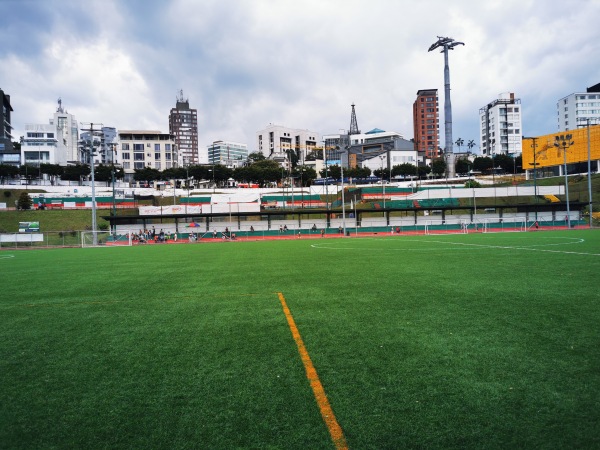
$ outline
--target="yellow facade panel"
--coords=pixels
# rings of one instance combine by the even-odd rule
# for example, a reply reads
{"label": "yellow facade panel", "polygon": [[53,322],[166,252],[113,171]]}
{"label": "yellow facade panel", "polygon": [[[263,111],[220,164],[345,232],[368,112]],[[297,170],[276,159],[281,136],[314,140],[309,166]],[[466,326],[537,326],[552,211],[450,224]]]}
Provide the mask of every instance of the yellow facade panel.
{"label": "yellow facade panel", "polygon": [[[564,132],[555,133],[538,137],[535,140],[535,162],[538,168],[549,167],[564,164],[564,158],[563,149],[554,146],[556,136],[571,134],[573,144],[566,149],[567,164],[586,162],[588,159],[588,130],[587,127]],[[594,125],[589,127],[590,133],[590,138],[591,160],[600,160],[600,125]],[[534,160],[533,147],[534,139],[527,138],[523,140],[522,152],[523,166],[524,169],[533,169],[534,165]]]}

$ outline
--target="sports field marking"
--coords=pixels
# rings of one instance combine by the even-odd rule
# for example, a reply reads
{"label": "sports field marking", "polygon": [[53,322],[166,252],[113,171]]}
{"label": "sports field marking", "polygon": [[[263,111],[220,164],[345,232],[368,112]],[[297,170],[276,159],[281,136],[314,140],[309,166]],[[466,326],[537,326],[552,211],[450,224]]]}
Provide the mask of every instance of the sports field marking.
{"label": "sports field marking", "polygon": [[307,377],[309,381],[323,419],[327,427],[336,449],[349,449],[342,430],[336,419],[333,411],[330,405],[323,387],[296,325],[290,310],[282,293],[278,292],[278,296],[288,323],[290,330],[298,348],[301,359],[304,365]]}
{"label": "sports field marking", "polygon": [[[563,250],[544,249],[538,247],[546,247],[564,245],[574,245],[584,243],[586,240],[579,238],[544,238],[547,239],[567,239],[570,241],[564,242],[524,245],[499,245],[483,244],[460,242],[451,242],[440,240],[405,240],[402,242],[421,243],[430,243],[443,244],[450,247],[437,247],[433,248],[413,247],[409,248],[405,247],[394,248],[386,247],[385,251],[412,251],[421,252],[447,250],[473,250],[496,249],[521,250],[529,251],[555,253],[589,256],[600,256],[600,253],[567,251]],[[335,250],[368,250],[368,247],[350,246],[341,246],[340,243],[330,244],[324,243],[322,244],[312,244],[311,247],[320,249]],[[378,247],[376,250],[380,251],[384,250]]]}
{"label": "sports field marking", "polygon": [[12,254],[9,254],[5,255],[0,255],[0,259],[10,259],[16,257]]}

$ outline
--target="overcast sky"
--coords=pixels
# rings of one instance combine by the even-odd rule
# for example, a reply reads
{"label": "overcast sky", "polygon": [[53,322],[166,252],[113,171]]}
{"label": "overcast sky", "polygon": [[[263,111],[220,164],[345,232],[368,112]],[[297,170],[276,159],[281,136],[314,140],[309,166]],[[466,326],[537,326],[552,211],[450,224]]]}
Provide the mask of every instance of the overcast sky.
{"label": "overcast sky", "polygon": [[444,146],[444,101],[443,54],[427,50],[442,35],[466,43],[450,53],[454,138],[479,141],[478,110],[503,92],[513,92],[522,102],[524,135],[548,134],[557,130],[556,100],[600,82],[600,0],[423,0],[417,1],[371,0],[0,0],[0,87],[11,96],[15,141],[23,134],[24,123],[47,123],[62,98],[63,106],[81,122],[96,122],[122,129],[168,130],[168,115],[180,90],[198,112],[200,149],[219,139],[246,143],[251,151],[255,150],[255,133],[270,123],[315,131],[322,135],[349,129],[351,104],[355,103],[358,125],[363,132],[376,128],[402,133],[407,139],[413,138],[412,105],[419,89],[438,88],[440,100],[440,138]]}

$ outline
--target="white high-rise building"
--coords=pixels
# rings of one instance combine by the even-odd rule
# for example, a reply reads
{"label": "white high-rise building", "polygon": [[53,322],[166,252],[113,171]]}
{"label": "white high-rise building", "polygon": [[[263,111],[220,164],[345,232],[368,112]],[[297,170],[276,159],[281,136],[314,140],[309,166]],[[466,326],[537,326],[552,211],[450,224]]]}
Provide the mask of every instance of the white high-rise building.
{"label": "white high-rise building", "polygon": [[306,155],[312,151],[320,140],[319,133],[304,129],[297,129],[285,127],[277,125],[269,124],[266,128],[257,132],[257,151],[263,154],[265,157],[279,161],[283,165],[289,164],[289,155],[291,150],[296,156],[298,164],[303,165],[306,158]]}
{"label": "white high-rise building", "polygon": [[521,153],[522,149],[522,112],[520,99],[516,99],[513,93],[501,93],[499,98],[491,102],[479,110],[480,122],[480,148],[484,156],[493,156],[497,154],[503,154],[515,156]]}
{"label": "white high-rise building", "polygon": [[37,165],[41,163],[56,164],[64,166],[70,163],[73,164],[81,161],[78,145],[79,133],[76,117],[63,109],[61,100],[59,98],[57,111],[54,113],[53,118],[49,120],[49,124],[25,124],[25,135],[22,140],[21,155],[21,159],[27,164]]}
{"label": "white high-rise building", "polygon": [[586,126],[588,120],[593,124],[600,123],[600,83],[586,89],[586,92],[573,93],[557,101],[557,109],[558,131],[561,132],[572,130],[582,126]]}

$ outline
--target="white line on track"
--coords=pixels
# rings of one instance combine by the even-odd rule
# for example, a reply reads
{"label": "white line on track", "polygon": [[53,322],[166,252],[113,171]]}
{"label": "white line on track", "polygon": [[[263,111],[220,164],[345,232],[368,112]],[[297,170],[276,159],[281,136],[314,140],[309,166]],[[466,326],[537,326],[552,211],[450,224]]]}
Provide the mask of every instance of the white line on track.
{"label": "white line on track", "polygon": [[0,254],[0,259],[7,259],[14,258],[15,256],[11,254],[5,255]]}

